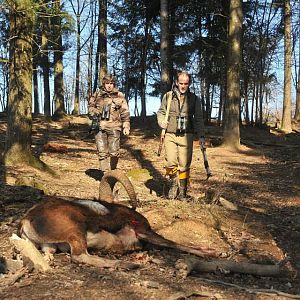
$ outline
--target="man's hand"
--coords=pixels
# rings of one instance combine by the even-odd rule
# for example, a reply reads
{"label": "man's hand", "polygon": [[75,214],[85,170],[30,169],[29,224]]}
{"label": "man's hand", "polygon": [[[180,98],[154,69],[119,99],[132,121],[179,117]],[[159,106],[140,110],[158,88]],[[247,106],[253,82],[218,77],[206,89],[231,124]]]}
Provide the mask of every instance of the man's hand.
{"label": "man's hand", "polygon": [[202,135],[199,139],[200,145],[201,147],[201,145],[205,146],[205,137],[203,136]]}
{"label": "man's hand", "polygon": [[161,121],[160,126],[162,129],[167,129],[168,125],[169,122],[167,121]]}
{"label": "man's hand", "polygon": [[123,133],[125,136],[129,135],[130,131],[129,128],[126,127],[123,129]]}
{"label": "man's hand", "polygon": [[88,113],[89,120],[90,118],[91,120],[95,118],[98,118],[99,114],[97,112],[93,111],[92,111]]}

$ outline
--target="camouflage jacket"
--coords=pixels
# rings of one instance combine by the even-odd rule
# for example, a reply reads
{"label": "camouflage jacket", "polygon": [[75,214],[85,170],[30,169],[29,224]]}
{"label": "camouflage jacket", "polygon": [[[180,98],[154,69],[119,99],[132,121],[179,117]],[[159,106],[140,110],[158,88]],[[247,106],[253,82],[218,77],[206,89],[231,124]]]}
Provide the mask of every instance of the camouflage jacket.
{"label": "camouflage jacket", "polygon": [[122,93],[115,88],[112,92],[109,93],[104,90],[97,91],[90,97],[88,107],[88,112],[91,117],[96,116],[98,117],[100,128],[104,130],[122,130],[122,127],[130,129],[130,115],[128,106],[127,102]]}
{"label": "camouflage jacket", "polygon": [[161,105],[157,113],[157,119],[159,126],[165,118],[167,105],[167,99],[171,96],[171,103],[168,122],[169,122],[166,132],[173,133],[177,133],[177,117],[182,116],[186,118],[186,133],[195,133],[199,137],[205,135],[204,130],[204,124],[202,108],[200,100],[195,94],[188,91],[185,96],[185,99],[180,107],[179,103],[180,95],[179,91],[176,88],[171,91],[167,92],[164,96],[162,100]]}

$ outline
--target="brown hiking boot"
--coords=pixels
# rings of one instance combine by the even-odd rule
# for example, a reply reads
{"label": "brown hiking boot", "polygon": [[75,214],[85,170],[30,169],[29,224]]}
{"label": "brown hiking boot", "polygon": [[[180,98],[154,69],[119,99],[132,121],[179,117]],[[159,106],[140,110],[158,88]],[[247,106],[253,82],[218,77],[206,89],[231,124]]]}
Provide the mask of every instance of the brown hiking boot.
{"label": "brown hiking boot", "polygon": [[100,159],[99,160],[100,165],[100,169],[104,174],[107,170],[108,172],[111,168],[110,161],[110,157],[106,157],[108,158]]}
{"label": "brown hiking boot", "polygon": [[111,170],[113,170],[117,168],[117,166],[119,158],[116,156],[111,156],[110,164],[111,166]]}

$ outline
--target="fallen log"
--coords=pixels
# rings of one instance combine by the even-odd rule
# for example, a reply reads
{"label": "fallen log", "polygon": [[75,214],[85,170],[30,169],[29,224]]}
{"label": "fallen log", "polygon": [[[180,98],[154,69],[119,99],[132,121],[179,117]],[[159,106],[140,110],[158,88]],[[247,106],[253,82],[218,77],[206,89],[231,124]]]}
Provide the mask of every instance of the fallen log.
{"label": "fallen log", "polygon": [[176,267],[179,271],[179,275],[186,277],[192,272],[206,273],[213,272],[232,273],[251,274],[249,275],[264,276],[275,277],[283,274],[285,270],[282,265],[277,264],[273,265],[269,265],[257,264],[245,262],[237,262],[230,260],[225,260],[217,259],[209,261],[206,261],[194,258],[187,258],[183,259],[179,259],[176,263]]}
{"label": "fallen log", "polygon": [[14,234],[10,237],[10,241],[20,253],[23,256],[23,262],[25,258],[29,259],[33,264],[35,269],[44,272],[51,270],[51,268],[42,255],[31,241],[22,239],[18,236]]}

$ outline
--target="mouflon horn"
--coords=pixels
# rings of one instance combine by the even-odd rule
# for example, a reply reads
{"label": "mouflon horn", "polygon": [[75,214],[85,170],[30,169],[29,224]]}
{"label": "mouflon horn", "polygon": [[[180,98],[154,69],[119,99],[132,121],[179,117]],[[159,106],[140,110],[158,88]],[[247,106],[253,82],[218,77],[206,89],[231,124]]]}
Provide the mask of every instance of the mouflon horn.
{"label": "mouflon horn", "polygon": [[127,176],[122,172],[119,170],[112,170],[105,172],[105,173],[100,182],[99,189],[99,200],[109,202],[111,203],[114,202],[113,189],[116,183],[119,182],[122,184],[126,191],[129,197],[131,206],[134,210],[138,205],[138,202],[134,188],[131,182]]}

